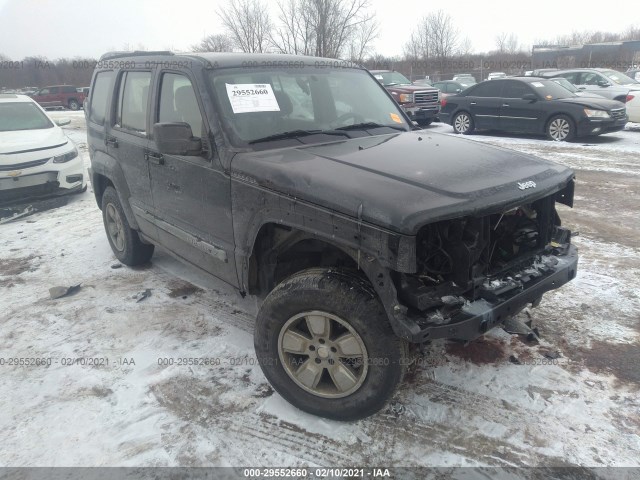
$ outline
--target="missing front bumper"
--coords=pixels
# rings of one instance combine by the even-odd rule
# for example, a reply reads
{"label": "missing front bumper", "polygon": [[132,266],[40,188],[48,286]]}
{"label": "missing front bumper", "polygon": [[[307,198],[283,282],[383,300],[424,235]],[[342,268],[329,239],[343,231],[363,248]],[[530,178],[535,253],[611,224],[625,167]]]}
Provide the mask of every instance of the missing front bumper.
{"label": "missing front bumper", "polygon": [[414,343],[422,343],[426,341],[443,338],[452,338],[464,340],[473,340],[518,313],[528,304],[537,304],[544,293],[558,288],[576,277],[578,260],[577,248],[568,244],[564,253],[556,255],[547,255],[548,263],[540,275],[527,275],[527,269],[523,270],[524,279],[517,280],[518,288],[500,289],[488,293],[482,298],[465,304],[459,313],[444,323],[427,323],[421,327],[418,322],[403,322],[408,331],[403,337]]}

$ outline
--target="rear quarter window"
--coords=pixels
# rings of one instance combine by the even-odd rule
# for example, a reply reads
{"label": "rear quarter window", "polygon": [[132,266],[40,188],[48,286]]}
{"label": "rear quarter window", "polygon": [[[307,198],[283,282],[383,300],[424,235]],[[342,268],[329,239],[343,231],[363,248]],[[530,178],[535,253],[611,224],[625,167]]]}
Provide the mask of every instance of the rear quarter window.
{"label": "rear quarter window", "polygon": [[99,125],[104,125],[107,108],[108,95],[112,88],[115,73],[112,71],[105,71],[97,74],[94,82],[89,111],[89,119],[90,121]]}

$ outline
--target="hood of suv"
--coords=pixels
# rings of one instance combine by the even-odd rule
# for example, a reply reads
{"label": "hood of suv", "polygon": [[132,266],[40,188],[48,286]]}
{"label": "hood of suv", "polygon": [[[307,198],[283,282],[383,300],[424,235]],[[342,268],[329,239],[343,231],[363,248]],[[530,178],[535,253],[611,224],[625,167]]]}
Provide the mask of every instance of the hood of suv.
{"label": "hood of suv", "polygon": [[355,217],[361,204],[363,220],[401,233],[415,234],[422,225],[433,221],[510,208],[550,194],[565,187],[573,179],[573,172],[565,167],[528,155],[455,137],[425,132],[407,132],[403,133],[359,138],[323,144],[237,154],[230,165],[234,176],[313,204]]}
{"label": "hood of suv", "polygon": [[58,127],[55,126],[51,128],[32,130],[24,130],[0,132],[0,154],[15,154],[28,151],[41,150],[52,148],[66,144],[68,140],[63,131]]}

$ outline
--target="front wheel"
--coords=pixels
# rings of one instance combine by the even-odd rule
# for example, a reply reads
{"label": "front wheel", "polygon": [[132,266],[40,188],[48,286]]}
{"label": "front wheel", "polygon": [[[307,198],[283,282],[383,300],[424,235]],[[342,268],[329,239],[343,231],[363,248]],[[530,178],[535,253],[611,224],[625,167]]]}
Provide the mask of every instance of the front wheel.
{"label": "front wheel", "polygon": [[75,111],[79,109],[80,107],[79,102],[75,100],[71,100],[68,102],[68,106],[71,110]]}
{"label": "front wheel", "polygon": [[154,245],[145,244],[140,239],[137,232],[130,227],[121,205],[116,190],[110,186],[105,189],[102,198],[102,206],[103,220],[108,239],[113,252],[120,262],[126,265],[131,266],[143,264],[149,261],[154,251]]}
{"label": "front wheel", "polygon": [[548,121],[546,132],[548,138],[555,141],[571,141],[575,136],[575,127],[573,121],[565,115],[556,115]]}
{"label": "front wheel", "polygon": [[459,112],[454,118],[452,124],[455,133],[460,134],[468,134],[474,131],[474,123],[472,118],[470,114],[466,112]]}
{"label": "front wheel", "polygon": [[406,343],[394,334],[380,301],[368,283],[354,274],[317,268],[299,272],[279,284],[266,298],[257,316],[254,338],[256,353],[263,372],[277,392],[293,405],[311,414],[338,420],[354,420],[368,416],[380,410],[395,391],[402,379],[407,358]]}

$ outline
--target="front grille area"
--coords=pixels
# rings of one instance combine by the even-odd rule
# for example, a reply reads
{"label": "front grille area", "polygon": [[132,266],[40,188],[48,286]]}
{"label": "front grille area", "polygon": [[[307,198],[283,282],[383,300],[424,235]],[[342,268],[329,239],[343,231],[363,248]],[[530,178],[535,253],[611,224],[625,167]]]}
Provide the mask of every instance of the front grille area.
{"label": "front grille area", "polygon": [[555,202],[553,197],[549,197],[500,213],[477,217],[473,216],[437,222],[423,227],[417,235],[417,275],[402,275],[398,286],[401,299],[408,306],[421,312],[442,307],[453,296],[460,296],[454,303],[459,306],[460,302],[467,300],[474,301],[487,293],[482,290],[507,286],[495,280],[508,278],[521,270],[543,251],[552,239],[556,226]]}
{"label": "front grille area", "polygon": [[619,109],[615,109],[610,111],[610,114],[613,119],[620,119],[625,117],[626,113],[626,109],[625,108],[621,108]]}
{"label": "front grille area", "polygon": [[17,164],[5,165],[0,165],[0,171],[7,171],[20,170],[40,166],[46,164],[51,158],[50,156],[49,158],[41,159]]}
{"label": "front grille area", "polygon": [[0,190],[0,204],[19,202],[23,201],[27,201],[33,198],[41,197],[53,194],[59,189],[59,184],[56,180],[55,182],[48,182],[44,184],[37,185],[5,190]]}
{"label": "front grille area", "polygon": [[436,107],[438,104],[438,90],[432,91],[420,91],[414,93],[414,100],[416,105],[422,107]]}

